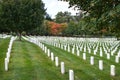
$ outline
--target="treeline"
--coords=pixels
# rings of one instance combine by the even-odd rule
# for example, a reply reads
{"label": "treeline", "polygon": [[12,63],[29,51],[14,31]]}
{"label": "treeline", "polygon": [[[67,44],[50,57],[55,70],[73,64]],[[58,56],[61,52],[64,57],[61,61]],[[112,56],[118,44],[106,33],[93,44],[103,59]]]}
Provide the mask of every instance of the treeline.
{"label": "treeline", "polygon": [[68,1],[70,5],[70,7],[74,6],[76,8],[82,11],[82,13],[83,11],[85,16],[80,20],[78,25],[79,29],[79,30],[83,30],[82,31],[78,31],[78,34],[81,34],[79,33],[84,32],[84,34],[91,34],[106,35],[115,36],[119,37],[120,35],[120,0],[59,0],[62,1]]}
{"label": "treeline", "polygon": [[[104,16],[103,18],[103,16],[105,13],[102,15],[102,17],[97,20],[97,19],[91,16],[90,13],[85,13],[85,11],[81,11],[81,12],[74,16],[70,14],[72,13],[68,12],[58,12],[58,14],[57,14],[55,19],[53,21],[50,17],[45,19],[48,19],[44,22],[50,22],[56,24],[65,24],[63,29],[59,29],[63,27],[61,26],[60,25],[58,29],[57,25],[54,25],[54,28],[49,28],[48,30],[48,25],[52,27],[53,25],[46,23],[44,23],[44,27],[47,29],[45,30],[49,32],[48,33],[47,35],[54,35],[69,36],[78,36],[87,37],[85,36],[90,37],[95,37],[110,36],[115,36],[119,37],[120,35],[120,29],[119,25],[118,25],[120,20],[116,20],[116,22],[111,22],[110,20],[108,23],[105,18],[106,16]],[[53,32],[53,33],[50,33],[50,29]],[[109,14],[107,16],[111,16]],[[119,18],[117,17],[116,17],[117,19]],[[55,31],[56,34],[54,34]],[[106,22],[104,22],[105,20]]]}

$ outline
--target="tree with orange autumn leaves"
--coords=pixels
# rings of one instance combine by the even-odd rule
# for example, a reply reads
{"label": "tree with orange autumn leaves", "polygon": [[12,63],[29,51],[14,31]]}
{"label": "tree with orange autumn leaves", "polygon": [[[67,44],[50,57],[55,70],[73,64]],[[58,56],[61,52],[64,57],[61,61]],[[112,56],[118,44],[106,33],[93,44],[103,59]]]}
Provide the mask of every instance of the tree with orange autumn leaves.
{"label": "tree with orange autumn leaves", "polygon": [[58,35],[62,35],[62,33],[67,27],[67,23],[59,23],[61,24],[51,21],[45,21],[44,25],[46,30],[49,35],[54,35],[54,36]]}

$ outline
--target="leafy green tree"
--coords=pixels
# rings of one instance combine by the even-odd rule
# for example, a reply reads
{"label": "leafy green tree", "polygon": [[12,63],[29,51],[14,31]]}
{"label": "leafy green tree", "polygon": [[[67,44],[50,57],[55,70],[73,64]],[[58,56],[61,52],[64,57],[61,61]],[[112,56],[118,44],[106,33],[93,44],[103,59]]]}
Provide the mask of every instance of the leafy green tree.
{"label": "leafy green tree", "polygon": [[58,23],[69,23],[72,19],[71,13],[66,11],[64,12],[58,12],[56,16],[55,21]]}
{"label": "leafy green tree", "polygon": [[45,13],[44,5],[42,1],[40,0],[1,0],[0,2],[1,10],[0,15],[2,26],[10,30],[10,31],[18,33],[20,41],[21,39],[21,33],[24,31],[28,33],[30,33],[37,28],[39,28],[43,22]]}
{"label": "leafy green tree", "polygon": [[92,21],[90,20],[94,19],[94,22],[93,22],[95,26],[94,26],[98,31],[99,34],[101,31],[101,30],[105,30],[108,32],[106,33],[111,33],[116,35],[119,36],[120,36],[119,31],[120,33],[120,25],[119,27],[120,21],[120,0],[59,0],[61,1],[65,1],[69,2],[70,6],[70,7],[74,6],[83,11],[85,11],[85,14],[89,13],[90,14],[86,16],[90,17],[89,20],[91,21],[87,22],[89,21],[86,21],[87,24],[92,25],[91,23]]}
{"label": "leafy green tree", "polygon": [[68,28],[67,26],[66,30],[64,30],[63,34],[69,36],[73,36],[77,34],[78,30],[76,29],[78,29],[77,25],[78,24],[73,21],[70,21],[68,24]]}

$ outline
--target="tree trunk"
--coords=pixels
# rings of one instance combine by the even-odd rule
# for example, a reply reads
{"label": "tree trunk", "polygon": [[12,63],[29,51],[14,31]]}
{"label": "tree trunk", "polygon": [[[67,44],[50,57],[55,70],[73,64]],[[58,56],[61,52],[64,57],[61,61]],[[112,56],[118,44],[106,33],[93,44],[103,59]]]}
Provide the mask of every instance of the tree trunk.
{"label": "tree trunk", "polygon": [[22,37],[21,32],[19,32],[18,35],[20,42],[22,39],[21,40]]}

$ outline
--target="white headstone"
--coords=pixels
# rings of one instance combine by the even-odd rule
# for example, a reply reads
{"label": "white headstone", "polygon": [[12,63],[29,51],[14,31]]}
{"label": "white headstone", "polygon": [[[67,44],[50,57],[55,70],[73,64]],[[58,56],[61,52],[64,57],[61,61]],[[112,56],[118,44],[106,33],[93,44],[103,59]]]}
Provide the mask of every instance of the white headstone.
{"label": "white headstone", "polygon": [[45,45],[44,50],[46,54],[47,52],[47,47]]}
{"label": "white headstone", "polygon": [[80,51],[82,51],[82,47],[80,47]]}
{"label": "white headstone", "polygon": [[80,55],[80,51],[78,49],[77,51],[77,56],[79,56]]}
{"label": "white headstone", "polygon": [[86,60],[86,53],[83,53],[83,59]]}
{"label": "white headstone", "polygon": [[70,52],[70,46],[68,46],[68,52]]}
{"label": "white headstone", "polygon": [[84,47],[84,52],[86,52],[86,47]]}
{"label": "white headstone", "polygon": [[107,53],[107,59],[110,59],[110,55],[111,54]]}
{"label": "white headstone", "polygon": [[96,50],[94,50],[94,55],[96,55]]}
{"label": "white headstone", "polygon": [[88,49],[88,52],[91,53],[91,49]]}
{"label": "white headstone", "polygon": [[112,51],[111,52],[111,56],[115,55],[114,54],[114,50]]}
{"label": "white headstone", "polygon": [[67,48],[67,47],[68,46],[64,45],[64,49],[66,52]]}
{"label": "white headstone", "polygon": [[61,73],[64,74],[65,72],[65,67],[64,62],[61,62]]}
{"label": "white headstone", "polygon": [[54,55],[52,51],[51,54],[51,60],[54,61]]}
{"label": "white headstone", "polygon": [[12,52],[11,51],[10,47],[9,49],[8,47],[8,53]]}
{"label": "white headstone", "polygon": [[6,57],[8,64],[10,59],[9,57],[8,57]]}
{"label": "white headstone", "polygon": [[112,65],[110,67],[110,74],[111,76],[115,76],[115,67],[116,66]]}
{"label": "white headstone", "polygon": [[74,80],[74,74],[73,70],[69,70],[69,80]]}
{"label": "white headstone", "polygon": [[76,49],[72,48],[72,52],[74,55],[75,50]]}
{"label": "white headstone", "polygon": [[5,71],[8,71],[8,60],[9,59],[5,58]]}
{"label": "white headstone", "polygon": [[47,53],[49,58],[50,56],[50,50],[48,48],[48,52]]}
{"label": "white headstone", "polygon": [[90,64],[93,65],[94,65],[94,56],[91,56],[90,59]]}
{"label": "white headstone", "polygon": [[42,46],[42,50],[44,51],[44,43]]}
{"label": "white headstone", "polygon": [[101,60],[99,60],[99,69],[102,70],[103,70],[103,61]]}
{"label": "white headstone", "polygon": [[78,46],[76,46],[76,50],[78,50]]}
{"label": "white headstone", "polygon": [[115,58],[115,62],[118,63],[119,63],[119,56],[116,56]]}
{"label": "white headstone", "polygon": [[6,57],[10,58],[10,52],[7,52],[6,55]]}
{"label": "white headstone", "polygon": [[59,65],[59,62],[58,57],[55,57],[55,64],[58,68]]}
{"label": "white headstone", "polygon": [[104,56],[103,55],[103,53],[101,49],[100,51],[100,57]]}
{"label": "white headstone", "polygon": [[60,43],[58,47],[60,48]]}
{"label": "white headstone", "polygon": [[120,58],[120,49],[118,55]]}

